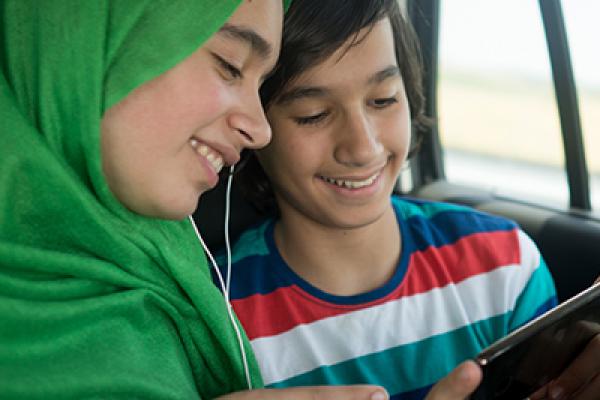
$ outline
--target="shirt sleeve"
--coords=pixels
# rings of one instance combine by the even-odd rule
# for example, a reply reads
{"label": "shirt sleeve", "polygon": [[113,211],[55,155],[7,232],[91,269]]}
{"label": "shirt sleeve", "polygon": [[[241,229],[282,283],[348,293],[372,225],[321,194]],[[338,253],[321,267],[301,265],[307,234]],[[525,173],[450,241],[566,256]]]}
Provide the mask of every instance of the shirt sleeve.
{"label": "shirt sleeve", "polygon": [[518,296],[509,320],[508,330],[512,331],[556,306],[558,304],[554,282],[549,270],[539,250],[531,238],[522,231],[519,231],[520,266],[524,272],[531,271],[527,280],[521,292]]}

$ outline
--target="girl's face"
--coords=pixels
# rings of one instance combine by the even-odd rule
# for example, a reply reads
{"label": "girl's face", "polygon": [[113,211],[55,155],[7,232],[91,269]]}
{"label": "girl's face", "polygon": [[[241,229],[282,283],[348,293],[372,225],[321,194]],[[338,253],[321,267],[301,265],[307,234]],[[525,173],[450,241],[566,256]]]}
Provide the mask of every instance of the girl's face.
{"label": "girl's face", "polygon": [[237,163],[242,148],[261,148],[270,141],[271,132],[259,100],[258,90],[265,76],[274,67],[279,51],[283,14],[282,0],[247,1],[243,2],[218,33],[185,60],[163,74],[137,88],[124,99],[106,112],[102,119],[101,136],[103,169],[110,189],[121,203],[134,212],[144,215],[168,219],[181,219],[195,211],[200,194],[216,185],[220,169]]}
{"label": "girl's face", "polygon": [[289,216],[298,221],[307,220],[333,228],[353,228],[367,225],[377,220],[390,206],[390,196],[400,170],[406,159],[410,141],[410,112],[401,75],[396,60],[391,25],[386,17],[376,24],[370,33],[364,28],[358,36],[364,40],[349,49],[344,45],[325,61],[303,73],[288,86],[275,104],[269,107],[267,115],[273,130],[273,139],[269,146],[258,152],[258,158],[272,182],[283,218]]}

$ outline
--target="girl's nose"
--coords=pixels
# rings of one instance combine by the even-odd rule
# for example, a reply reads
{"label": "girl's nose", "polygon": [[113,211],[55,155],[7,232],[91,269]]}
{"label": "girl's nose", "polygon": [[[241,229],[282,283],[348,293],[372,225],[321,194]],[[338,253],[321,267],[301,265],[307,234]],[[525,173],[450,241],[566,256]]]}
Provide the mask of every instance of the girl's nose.
{"label": "girl's nose", "polygon": [[237,111],[233,112],[229,119],[230,125],[241,135],[242,141],[243,148],[257,149],[265,146],[271,141],[271,128],[266,118],[257,89],[242,98],[238,99]]}

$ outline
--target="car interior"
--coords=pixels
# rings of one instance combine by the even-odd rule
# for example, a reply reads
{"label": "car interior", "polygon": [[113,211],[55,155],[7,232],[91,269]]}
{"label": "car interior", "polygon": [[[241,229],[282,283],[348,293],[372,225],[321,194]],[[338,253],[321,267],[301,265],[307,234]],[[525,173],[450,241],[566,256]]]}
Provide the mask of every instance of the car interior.
{"label": "car interior", "polygon": [[[563,172],[566,177],[568,204],[539,203],[531,199],[508,196],[487,187],[457,183],[447,177],[444,154],[447,150],[440,138],[440,125],[434,123],[425,136],[418,154],[411,159],[408,177],[403,174],[398,185],[398,193],[405,196],[467,205],[486,212],[507,217],[517,222],[538,246],[555,280],[559,301],[564,301],[592,284],[600,275],[600,210],[591,204],[590,174],[586,157],[598,156],[585,147],[576,85],[561,0],[539,0],[539,14],[544,31],[556,105],[557,119],[560,123],[564,156]],[[425,85],[427,100],[426,114],[436,121],[438,117],[440,18],[442,0],[406,0],[403,5],[407,15],[411,20],[421,43],[425,68]],[[218,188],[203,195],[194,216],[209,248],[218,250],[224,243],[225,200],[227,179],[221,179]],[[233,241],[245,229],[263,217],[244,199],[234,177],[231,198],[230,236]],[[452,1],[446,1],[446,6],[452,7]],[[495,177],[490,176],[490,185]],[[524,127],[523,136],[528,134]]]}

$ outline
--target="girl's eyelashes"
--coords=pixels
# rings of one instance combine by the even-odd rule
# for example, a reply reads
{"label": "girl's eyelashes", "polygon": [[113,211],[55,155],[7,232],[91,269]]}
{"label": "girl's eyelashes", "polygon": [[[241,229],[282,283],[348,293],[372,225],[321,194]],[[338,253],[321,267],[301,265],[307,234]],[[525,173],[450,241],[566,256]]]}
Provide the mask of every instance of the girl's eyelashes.
{"label": "girl's eyelashes", "polygon": [[329,113],[325,111],[317,114],[309,115],[311,116],[298,117],[294,117],[293,120],[299,125],[308,125],[317,124],[322,121],[327,117]]}
{"label": "girl's eyelashes", "polygon": [[242,78],[242,74],[241,70],[217,54],[211,53],[219,65],[226,75],[226,79],[230,80],[234,80]]}

